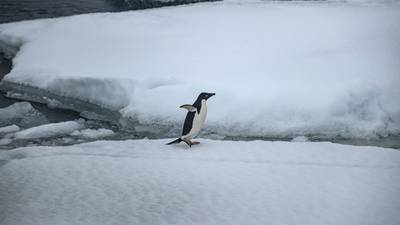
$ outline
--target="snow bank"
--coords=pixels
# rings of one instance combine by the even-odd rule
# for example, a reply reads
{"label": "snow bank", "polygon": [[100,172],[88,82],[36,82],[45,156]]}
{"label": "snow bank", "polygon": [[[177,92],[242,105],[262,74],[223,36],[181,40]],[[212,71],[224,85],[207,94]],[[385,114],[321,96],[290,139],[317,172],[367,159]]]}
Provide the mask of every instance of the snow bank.
{"label": "snow bank", "polygon": [[398,225],[400,221],[399,211],[400,207],[400,151],[373,147],[357,147],[326,143],[301,143],[256,141],[248,142],[239,142],[200,140],[201,144],[188,149],[186,145],[168,146],[164,144],[171,140],[137,140],[119,142],[105,141],[65,147],[32,147],[0,152],[0,216],[3,225],[34,224],[180,224],[232,224],[256,224],[287,225],[291,224],[326,225]]}
{"label": "snow bank", "polygon": [[15,139],[29,139],[44,138],[55,137],[64,135],[69,134],[79,129],[83,129],[83,123],[80,121],[68,121],[66,122],[52,123],[39,126],[20,131],[15,134]]}
{"label": "snow bank", "polygon": [[[119,13],[92,14],[49,20],[40,20],[0,25],[0,40],[4,43],[22,46],[13,61],[14,67],[4,80],[2,88],[12,92],[11,84],[38,88],[46,93],[94,104],[120,113],[123,117],[139,123],[153,126],[160,125],[173,125],[179,128],[185,114],[177,106],[187,103],[192,103],[200,91],[212,91],[218,94],[209,101],[209,113],[207,125],[211,132],[221,135],[242,136],[303,136],[312,135],[369,138],[400,133],[399,75],[400,3],[379,4],[345,3],[341,2],[293,3],[248,1],[240,2],[233,1]],[[85,111],[75,105],[70,104],[78,110]]]}

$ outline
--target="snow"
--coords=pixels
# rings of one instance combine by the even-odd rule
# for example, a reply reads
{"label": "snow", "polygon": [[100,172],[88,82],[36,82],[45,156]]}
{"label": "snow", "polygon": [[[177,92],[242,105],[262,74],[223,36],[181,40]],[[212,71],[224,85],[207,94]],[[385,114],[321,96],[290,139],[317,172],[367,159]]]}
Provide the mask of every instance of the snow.
{"label": "snow", "polygon": [[189,148],[185,145],[164,145],[171,140],[159,140],[101,141],[65,147],[30,147],[0,152],[0,216],[3,225],[34,224],[180,224],[232,224],[260,224],[283,225],[287,224],[330,225],[398,225],[400,221],[400,175],[400,151],[374,147],[358,147],[327,143],[303,143],[258,141],[244,142],[200,140],[201,144]]}
{"label": "snow", "polygon": [[114,132],[111,130],[103,128],[98,128],[100,129],[89,129],[77,130],[71,133],[72,136],[80,136],[84,138],[93,139],[98,139],[114,135]]}
{"label": "snow", "polygon": [[83,122],[79,120],[75,121],[70,121],[54,123],[51,123],[35,127],[20,131],[15,134],[15,139],[31,139],[44,138],[55,137],[64,135],[69,134],[75,131],[83,128]]}
{"label": "snow", "polygon": [[17,125],[13,124],[13,125],[2,127],[0,127],[0,135],[7,134],[7,133],[11,133],[19,131],[20,129]]}
{"label": "snow", "polygon": [[398,2],[375,4],[360,1],[294,2],[228,1],[118,13],[101,13],[0,25],[0,45],[21,47],[13,61],[13,70],[4,78],[2,89],[10,83],[38,88],[54,95],[89,102],[120,113],[124,117],[142,124],[180,126],[185,113],[177,108],[183,104],[192,103],[201,91],[217,92],[216,96],[209,100],[209,113],[206,124],[210,131],[219,135],[268,137],[320,135],[330,137],[371,138],[400,134],[400,106],[398,102],[400,79],[399,72],[400,6]]}

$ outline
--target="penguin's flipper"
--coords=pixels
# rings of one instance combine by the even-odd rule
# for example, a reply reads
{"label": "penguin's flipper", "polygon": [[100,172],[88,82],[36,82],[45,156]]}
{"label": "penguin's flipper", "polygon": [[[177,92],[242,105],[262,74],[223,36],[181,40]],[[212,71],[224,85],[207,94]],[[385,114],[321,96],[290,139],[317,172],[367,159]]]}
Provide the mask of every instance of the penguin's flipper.
{"label": "penguin's flipper", "polygon": [[186,109],[190,112],[196,112],[197,110],[197,108],[192,105],[188,104],[186,104],[179,107],[185,109]]}

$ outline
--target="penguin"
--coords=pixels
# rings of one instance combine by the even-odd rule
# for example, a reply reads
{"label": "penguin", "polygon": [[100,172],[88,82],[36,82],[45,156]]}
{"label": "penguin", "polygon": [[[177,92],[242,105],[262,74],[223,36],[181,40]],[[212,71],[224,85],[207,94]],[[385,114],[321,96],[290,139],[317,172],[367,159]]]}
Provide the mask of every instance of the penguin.
{"label": "penguin", "polygon": [[210,93],[202,92],[198,97],[192,105],[186,104],[179,107],[188,110],[184,123],[181,137],[167,144],[167,145],[179,143],[183,141],[184,142],[191,147],[192,145],[199,144],[199,142],[195,142],[191,140],[199,133],[202,128],[204,124],[207,113],[206,100],[215,95],[215,93]]}

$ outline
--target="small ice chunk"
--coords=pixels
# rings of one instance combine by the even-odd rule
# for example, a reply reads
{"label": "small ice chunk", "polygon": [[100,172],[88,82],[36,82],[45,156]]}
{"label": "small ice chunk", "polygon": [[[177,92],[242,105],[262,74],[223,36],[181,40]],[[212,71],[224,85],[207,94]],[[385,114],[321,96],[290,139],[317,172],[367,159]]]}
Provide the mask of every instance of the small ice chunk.
{"label": "small ice chunk", "polygon": [[5,108],[0,108],[0,126],[7,126],[15,124],[21,127],[31,127],[40,125],[48,123],[47,119],[42,113],[37,110],[28,102],[17,102]]}
{"label": "small ice chunk", "polygon": [[294,138],[290,141],[293,142],[307,142],[308,140],[309,139],[305,136],[298,136]]}
{"label": "small ice chunk", "polygon": [[62,142],[66,144],[68,144],[74,141],[74,139],[66,137],[64,137],[63,139],[62,137]]}
{"label": "small ice chunk", "polygon": [[60,136],[72,133],[73,131],[78,130],[83,128],[83,124],[79,121],[66,121],[68,122],[63,122],[47,124],[36,127],[31,128],[17,132],[15,138],[18,139],[31,139],[40,138],[51,137]]}
{"label": "small ice chunk", "polygon": [[114,133],[113,131],[108,129],[101,128],[99,129],[86,129],[78,131],[78,130],[75,131],[70,134],[73,136],[79,136],[84,138],[93,139],[103,138],[104,137],[113,135]]}
{"label": "small ice chunk", "polygon": [[0,135],[10,133],[16,132],[20,130],[20,129],[17,125],[13,124],[13,125],[2,127],[0,129]]}
{"label": "small ice chunk", "polygon": [[0,139],[0,146],[5,145],[7,145],[11,143],[12,141],[12,139],[8,138],[2,138],[4,139]]}

